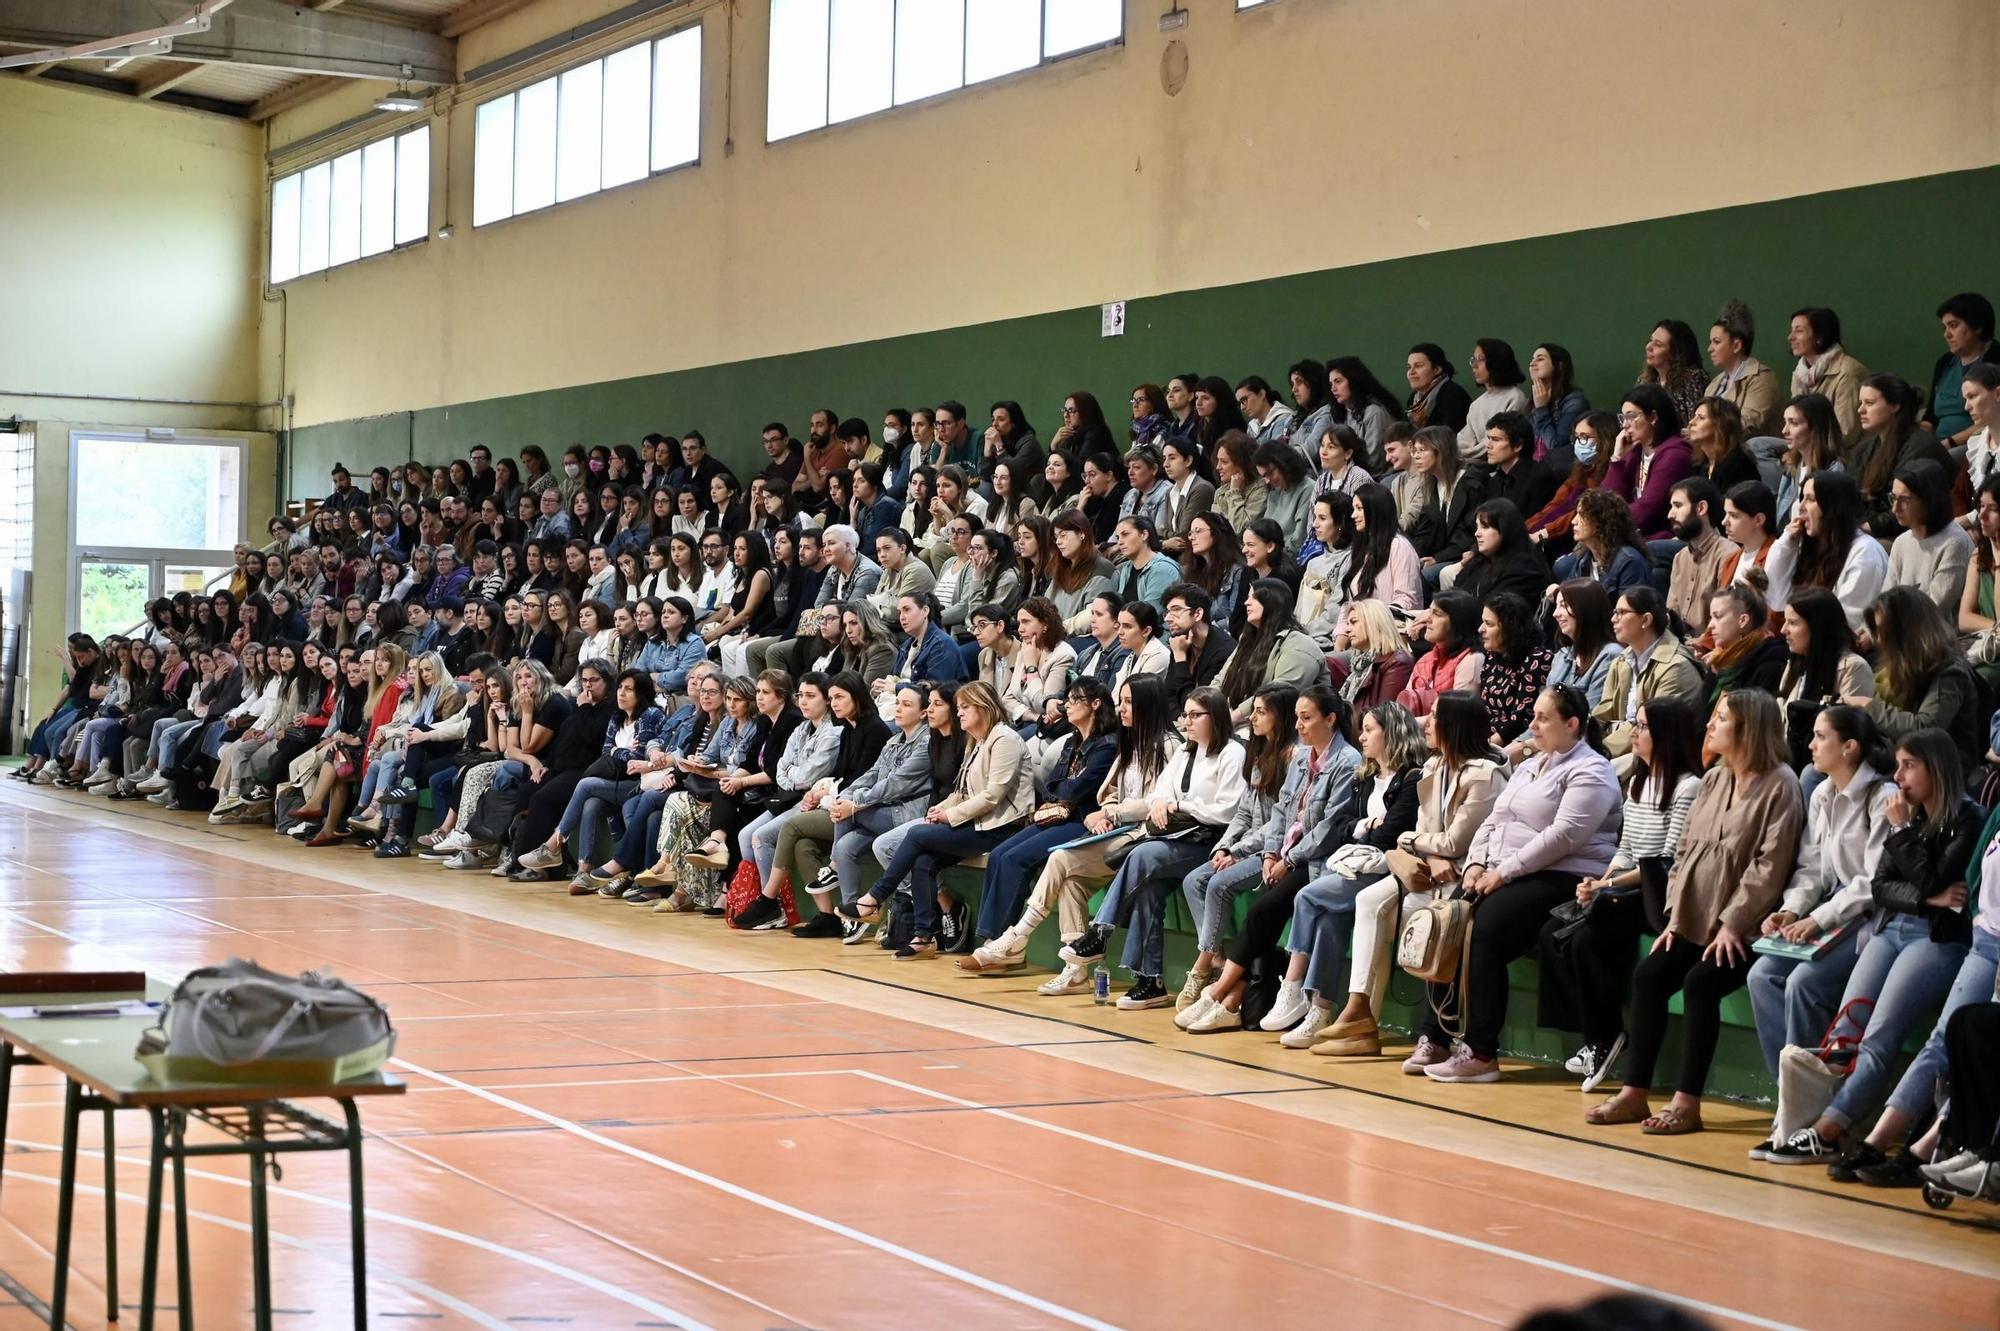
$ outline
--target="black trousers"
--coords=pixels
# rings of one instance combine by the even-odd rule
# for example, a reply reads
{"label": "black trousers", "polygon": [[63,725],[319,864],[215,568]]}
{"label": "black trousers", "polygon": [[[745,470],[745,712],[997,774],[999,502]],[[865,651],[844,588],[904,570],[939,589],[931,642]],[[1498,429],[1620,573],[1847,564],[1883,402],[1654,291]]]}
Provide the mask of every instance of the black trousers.
{"label": "black trousers", "polygon": [[1546,1028],[1581,1033],[1585,1043],[1607,1048],[1624,1030],[1623,1005],[1638,958],[1637,944],[1645,923],[1641,898],[1636,894],[1599,898],[1587,919],[1565,939],[1554,937],[1563,924],[1552,918],[1543,926],[1538,945],[1540,968],[1538,1023]]}
{"label": "black trousers", "polygon": [[[1464,992],[1457,997],[1464,1011],[1464,1043],[1475,1056],[1486,1060],[1495,1057],[1509,999],[1508,964],[1536,948],[1550,910],[1561,901],[1573,899],[1581,875],[1547,871],[1514,879],[1482,899],[1474,909]],[[1433,1006],[1452,1011],[1450,985],[1430,985]],[[1424,1032],[1442,1044],[1448,1037],[1435,1009],[1425,1022]]]}
{"label": "black trousers", "polygon": [[1755,955],[1746,948],[1741,964],[1724,965],[1702,960],[1703,947],[1675,934],[1671,947],[1655,950],[1638,963],[1632,978],[1632,1003],[1626,1085],[1651,1090],[1667,1024],[1669,999],[1678,991],[1683,995],[1682,1048],[1681,1068],[1675,1091],[1692,1096],[1701,1096],[1719,1038],[1721,1000],[1744,986]]}
{"label": "black trousers", "polygon": [[1945,1126],[1947,1138],[1959,1148],[1980,1151],[1992,1160],[2000,1143],[2000,1059],[1994,1058],[1994,1050],[2000,1047],[2000,1002],[1968,1004],[1954,1013],[1947,1023],[1945,1037],[1951,1098]]}
{"label": "black trousers", "polygon": [[584,777],[587,768],[548,772],[539,783],[526,786],[527,796],[512,825],[511,846],[516,858],[545,843],[554,832],[576,787]]}
{"label": "black trousers", "polygon": [[1257,958],[1273,950],[1291,918],[1293,903],[1310,878],[1307,865],[1290,866],[1283,876],[1274,882],[1262,884],[1254,896],[1242,931],[1232,943],[1226,958],[1248,969]]}

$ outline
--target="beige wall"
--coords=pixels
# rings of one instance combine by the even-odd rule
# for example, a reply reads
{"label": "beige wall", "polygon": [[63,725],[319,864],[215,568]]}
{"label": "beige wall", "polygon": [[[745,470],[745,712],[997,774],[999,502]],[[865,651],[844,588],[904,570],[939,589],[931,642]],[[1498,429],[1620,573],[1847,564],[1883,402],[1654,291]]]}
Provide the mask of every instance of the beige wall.
{"label": "beige wall", "polygon": [[126,424],[255,426],[254,413],[241,409],[48,398],[45,394],[238,402],[258,399],[263,135],[256,126],[116,96],[8,76],[0,78],[0,249],[4,253],[9,314],[0,324],[0,416],[64,415]]}
{"label": "beige wall", "polygon": [[[769,147],[762,142],[767,4],[742,0],[729,46],[728,7],[704,4],[707,92],[699,167],[476,231],[470,226],[472,107],[483,92],[467,94],[435,127],[452,148],[443,214],[456,235],[291,286],[289,389],[299,425],[619,377],[1973,167],[2000,161],[1999,7],[1986,0],[1680,0],[1668,7],[1617,0],[1287,0],[1237,16],[1220,0],[1189,5],[1187,86],[1174,98],[1162,92],[1158,3],[1132,0],[1125,47]],[[552,0],[466,41],[471,66],[610,7],[595,0]],[[280,142],[353,114],[353,101],[307,107],[275,126]],[[370,335],[391,320],[405,336],[388,346]],[[734,104],[721,104],[733,54]]]}

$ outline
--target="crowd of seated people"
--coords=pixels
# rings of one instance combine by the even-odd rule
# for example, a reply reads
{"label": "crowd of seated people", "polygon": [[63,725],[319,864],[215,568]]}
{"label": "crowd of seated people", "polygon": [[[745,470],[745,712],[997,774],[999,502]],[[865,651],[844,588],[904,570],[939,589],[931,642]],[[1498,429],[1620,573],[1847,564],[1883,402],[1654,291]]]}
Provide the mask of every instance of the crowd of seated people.
{"label": "crowd of seated people", "polygon": [[[1381,1057],[1399,920],[1444,899],[1474,903],[1461,978],[1432,985],[1404,1072],[1449,1085],[1498,1080],[1513,960],[1540,959],[1539,1024],[1577,1037],[1569,1067],[1589,1093],[1622,1068],[1620,1090],[1585,1111],[1589,1124],[1670,1136],[1697,1131],[1726,997],[1747,986],[1769,1069],[1844,1021],[1854,1067],[1828,1102],[1753,1154],[1888,1187],[1965,1148],[1937,1118],[1952,1013],[1993,998],[2000,951],[2000,742],[2000,358],[1990,301],[1967,293],[1938,307],[1946,348],[1927,379],[1871,372],[1844,349],[1835,312],[1810,306],[1790,318],[1791,391],[1754,355],[1755,317],[1732,300],[1709,326],[1706,376],[1694,329],[1669,319],[1651,329],[1634,384],[1608,404],[1588,401],[1564,346],[1475,342],[1467,387],[1441,346],[1412,347],[1400,396],[1355,356],[1298,360],[1282,382],[1187,373],[1136,386],[1118,427],[1090,392],[1069,393],[1046,440],[1018,401],[886,410],[878,423],[819,409],[803,442],[778,421],[761,431],[767,466],[742,479],[694,432],[619,444],[374,470],[363,488],[343,466],[303,524],[280,516],[213,595],[163,598],[132,635],[65,644],[61,700],[36,727],[21,778],[272,829],[310,848],[347,846],[648,908],[955,963],[966,974],[1015,971],[1053,913],[1063,966],[1038,992],[1085,992],[1123,929],[1124,1011],[1164,1008],[1190,1034],[1254,1031],[1325,1058]],[[1183,977],[1165,974],[1163,922],[1177,892],[1195,923],[1195,961]],[[1673,998],[1684,1011],[1670,1088],[1657,1082]],[[948,868],[983,863],[978,908]],[[1921,1055],[1898,1075],[1897,1051],[1928,1029]]]}

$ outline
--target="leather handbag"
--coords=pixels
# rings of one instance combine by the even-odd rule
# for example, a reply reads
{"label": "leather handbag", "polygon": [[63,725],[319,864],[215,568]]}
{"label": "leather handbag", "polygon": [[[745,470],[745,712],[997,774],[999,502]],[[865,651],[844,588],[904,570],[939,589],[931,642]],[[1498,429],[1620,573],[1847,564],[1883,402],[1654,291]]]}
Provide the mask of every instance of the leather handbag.
{"label": "leather handbag", "polygon": [[1448,896],[1439,897],[1404,916],[1397,947],[1397,963],[1402,969],[1434,986],[1444,986],[1443,992],[1427,988],[1427,1001],[1443,1032],[1455,1039],[1463,1036],[1466,1026],[1465,999],[1469,974],[1470,947],[1476,899],[1456,890]]}

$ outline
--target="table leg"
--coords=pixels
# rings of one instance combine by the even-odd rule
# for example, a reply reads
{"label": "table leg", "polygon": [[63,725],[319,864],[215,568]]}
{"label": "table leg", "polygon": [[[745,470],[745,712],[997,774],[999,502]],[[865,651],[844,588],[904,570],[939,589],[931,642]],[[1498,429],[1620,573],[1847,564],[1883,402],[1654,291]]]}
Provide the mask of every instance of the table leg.
{"label": "table leg", "polygon": [[351,1096],[342,1102],[346,1119],[350,1175],[351,1270],[353,1287],[354,1324],[357,1331],[367,1331],[366,1261],[362,1136],[358,1107]]}
{"label": "table leg", "polygon": [[188,1235],[188,1199],[185,1178],[185,1147],[186,1113],[180,1110],[171,1110],[170,1117],[173,1175],[174,1173],[178,1325],[184,1329],[193,1326],[191,1259]]}
{"label": "table leg", "polygon": [[114,1110],[107,1107],[103,1110],[104,1130],[106,1281],[108,1308],[107,1321],[116,1322],[119,1315],[116,1172]]}
{"label": "table leg", "polygon": [[158,1265],[158,1253],[164,1165],[167,1146],[166,1112],[155,1106],[149,1110],[152,1131],[142,1267],[140,1331],[152,1331],[155,1313]]}
{"label": "table leg", "polygon": [[[249,1152],[254,1301],[254,1324],[258,1331],[272,1331],[272,1300],[270,1282],[268,1211],[266,1175],[270,1157],[253,1147]],[[262,1110],[250,1108],[251,1142],[260,1142],[265,1138]]]}
{"label": "table leg", "polygon": [[59,1198],[54,1260],[55,1269],[50,1311],[50,1331],[64,1331],[76,1173],[77,1139],[81,1112],[82,1086],[70,1079],[66,1083],[60,1171]]}

